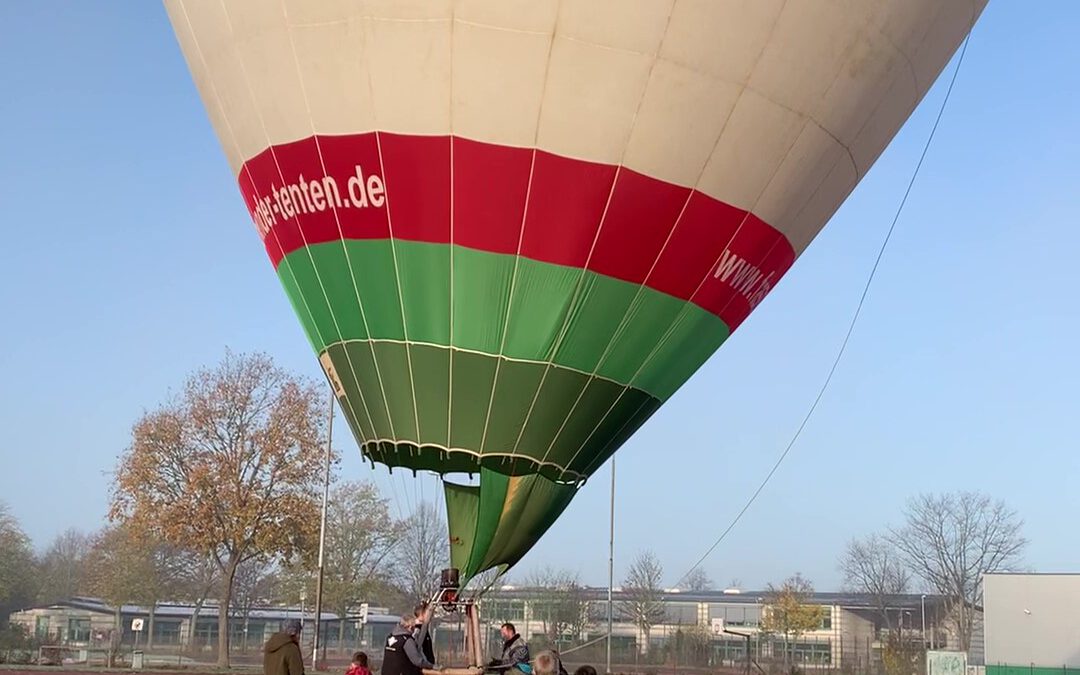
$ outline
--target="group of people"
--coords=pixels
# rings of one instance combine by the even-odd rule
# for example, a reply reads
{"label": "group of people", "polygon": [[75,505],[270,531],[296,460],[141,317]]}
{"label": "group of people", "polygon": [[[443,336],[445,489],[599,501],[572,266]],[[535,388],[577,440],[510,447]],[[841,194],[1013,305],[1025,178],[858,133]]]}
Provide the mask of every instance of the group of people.
{"label": "group of people", "polygon": [[[431,636],[434,608],[425,603],[417,606],[412,614],[404,616],[386,639],[380,675],[422,675],[422,670],[441,670],[436,664]],[[496,675],[568,675],[557,652],[546,649],[531,660],[529,648],[512,623],[504,623],[499,630],[503,641],[501,656],[487,663],[485,671]],[[264,675],[304,675],[304,666],[299,644],[302,625],[299,620],[287,620],[282,631],[270,637],[264,648]],[[347,675],[372,675],[368,665],[368,655],[363,652],[355,652]],[[598,675],[594,667],[585,665],[578,668],[573,675]]]}

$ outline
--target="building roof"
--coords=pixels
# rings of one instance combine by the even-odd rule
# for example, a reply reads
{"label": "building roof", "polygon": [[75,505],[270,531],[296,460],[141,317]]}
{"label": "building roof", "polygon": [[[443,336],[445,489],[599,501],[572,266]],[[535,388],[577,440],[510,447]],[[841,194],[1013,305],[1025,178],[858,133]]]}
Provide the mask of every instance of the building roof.
{"label": "building roof", "polygon": [[1073,576],[1080,575],[1080,572],[1073,571],[1069,572],[1039,571],[1016,571],[1003,570],[992,572],[984,572],[982,576]]}
{"label": "building roof", "polygon": [[[246,614],[250,619],[263,620],[281,620],[302,618],[306,621],[314,621],[315,614],[311,607],[304,607],[302,613],[299,607],[282,606],[276,607],[263,606],[253,608]],[[24,610],[66,607],[104,614],[115,614],[115,607],[98,598],[77,596],[67,600],[47,605],[28,608]],[[195,612],[195,605],[191,603],[162,602],[154,607],[155,618],[190,618]],[[130,616],[149,615],[149,608],[141,605],[125,604],[120,607],[121,614]],[[391,621],[397,621],[399,617],[387,614],[385,608],[380,612],[368,612],[368,623],[383,623]],[[200,609],[200,616],[211,618],[216,617],[218,608],[216,603],[206,603]],[[338,613],[322,611],[322,621],[337,621],[339,617]],[[358,617],[346,616],[346,619]]]}
{"label": "building roof", "polygon": [[[704,603],[730,605],[764,605],[769,594],[765,591],[683,591],[665,590],[662,595],[664,603]],[[850,609],[877,609],[877,600],[869,594],[837,592],[816,592],[809,596],[808,603]],[[250,619],[270,621],[301,618],[306,621],[314,621],[315,614],[311,607],[283,606],[258,606],[250,609],[247,614]],[[924,602],[928,607],[945,603],[946,597],[934,594],[903,594],[888,597],[887,608],[898,610],[919,610]],[[42,609],[52,607],[67,607],[105,614],[115,614],[115,608],[99,598],[79,596],[50,605],[34,607],[27,609]],[[508,600],[530,599],[550,593],[550,589],[506,586],[491,590],[484,598]],[[195,612],[194,603],[162,602],[155,606],[154,613],[157,618],[191,618]],[[370,608],[367,619],[369,623],[394,623],[400,618],[383,608]],[[582,591],[587,599],[593,601],[606,601],[608,591],[607,587],[585,587]],[[126,616],[149,616],[149,608],[141,605],[125,604],[119,610]],[[217,617],[217,603],[206,603],[200,609],[200,616],[208,618]],[[322,611],[322,621],[339,621],[339,615],[335,612]],[[612,595],[616,601],[622,600],[626,592],[617,588]],[[345,620],[358,618],[359,614],[347,614]],[[234,614],[240,614],[239,608],[234,608]]]}
{"label": "building roof", "polygon": [[[664,602],[672,603],[683,602],[726,604],[765,604],[768,591],[683,591],[665,590],[662,595]],[[877,608],[877,600],[873,595],[848,592],[815,592],[809,596],[808,602],[812,604],[848,608]],[[919,609],[924,601],[928,605],[946,602],[945,596],[934,594],[900,594],[887,597],[887,607],[898,609]],[[504,587],[489,592],[488,597],[508,599],[529,598],[541,595],[551,591],[542,588],[518,587]],[[606,600],[608,591],[607,587],[587,587],[582,590],[588,599],[602,601]],[[622,589],[615,589],[612,594],[615,600],[620,600],[625,593]]]}

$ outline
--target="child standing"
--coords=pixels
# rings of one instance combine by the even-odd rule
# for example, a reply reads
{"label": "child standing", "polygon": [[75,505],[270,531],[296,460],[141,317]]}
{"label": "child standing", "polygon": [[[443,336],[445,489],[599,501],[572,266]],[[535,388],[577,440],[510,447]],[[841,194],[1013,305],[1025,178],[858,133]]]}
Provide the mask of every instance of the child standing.
{"label": "child standing", "polygon": [[366,652],[359,651],[354,653],[351,664],[346,674],[347,675],[372,675],[370,670],[368,667],[368,658]]}

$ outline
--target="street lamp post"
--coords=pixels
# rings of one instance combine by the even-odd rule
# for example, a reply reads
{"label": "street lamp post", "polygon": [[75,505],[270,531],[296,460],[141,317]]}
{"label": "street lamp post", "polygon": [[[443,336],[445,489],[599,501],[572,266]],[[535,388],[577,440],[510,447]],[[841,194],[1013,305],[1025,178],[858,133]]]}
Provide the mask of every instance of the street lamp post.
{"label": "street lamp post", "polygon": [[324,550],[325,546],[328,499],[332,453],[332,441],[334,410],[334,404],[335,400],[333,394],[330,397],[330,406],[328,424],[328,435],[326,447],[324,474],[324,481],[321,510],[321,518],[318,555],[318,572],[316,590],[315,619],[313,636],[313,654],[312,661],[313,669],[317,667],[319,653],[323,595],[324,567]]}
{"label": "street lamp post", "polygon": [[606,675],[611,675],[612,669],[612,641],[613,619],[613,578],[614,538],[615,514],[615,458],[611,457],[610,525],[609,542],[609,580],[607,598],[607,629],[606,652]]}
{"label": "street lamp post", "polygon": [[301,635],[303,631],[305,615],[305,609],[306,593],[305,589],[300,589],[300,619]]}

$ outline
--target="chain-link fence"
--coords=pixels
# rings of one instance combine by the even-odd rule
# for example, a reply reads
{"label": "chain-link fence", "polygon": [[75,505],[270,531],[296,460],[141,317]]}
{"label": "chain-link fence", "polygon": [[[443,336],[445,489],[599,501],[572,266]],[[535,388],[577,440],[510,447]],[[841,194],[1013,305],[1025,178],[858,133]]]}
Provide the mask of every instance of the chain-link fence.
{"label": "chain-link fence", "polygon": [[[872,638],[844,640],[841,636],[800,636],[796,639],[758,633],[745,635],[725,634],[719,636],[709,635],[694,627],[687,630],[673,628],[653,633],[647,647],[631,637],[615,636],[611,642],[612,672],[650,675],[728,671],[772,675],[795,672],[814,673],[843,673],[847,675],[925,675],[925,659],[921,643],[913,640],[898,641]],[[598,639],[580,646],[567,641],[553,646],[564,654],[563,660],[568,667],[589,664],[604,672],[607,658],[607,638]],[[548,647],[544,640],[534,638],[531,644],[535,649]]]}
{"label": "chain-link fence", "polygon": [[[615,634],[610,641],[612,672],[649,674],[729,671],[773,675],[801,671],[807,673],[843,673],[847,675],[925,675],[925,660],[921,641],[915,636],[903,639],[882,635],[852,639],[838,632],[828,635],[801,635],[794,639],[753,631],[713,634],[706,625],[664,625],[651,631],[647,642],[632,634]],[[182,666],[217,663],[219,646],[218,616],[210,615],[183,620],[164,618],[145,622],[143,631],[133,631],[129,621],[120,631],[97,624],[84,625],[74,618],[55,634],[38,635],[32,644],[10,645],[0,659],[52,663],[74,662],[130,665],[137,651],[147,667]],[[355,651],[366,651],[373,666],[379,665],[385,640],[397,621],[394,617],[374,616],[364,623],[354,619],[323,621],[320,639],[320,665],[332,670],[345,667]],[[607,662],[608,641],[604,625],[587,625],[578,639],[551,641],[533,625],[522,625],[522,630],[534,654],[551,647],[561,653],[568,668],[588,664],[603,672]],[[282,619],[255,615],[234,617],[230,622],[229,661],[236,666],[261,664],[263,644],[281,627]],[[464,644],[464,624],[456,616],[442,620],[433,638],[438,664],[464,664],[467,659]],[[502,649],[497,622],[487,623],[482,636],[482,652],[492,658]],[[310,664],[313,651],[313,622],[308,618],[302,632],[302,651]]]}

